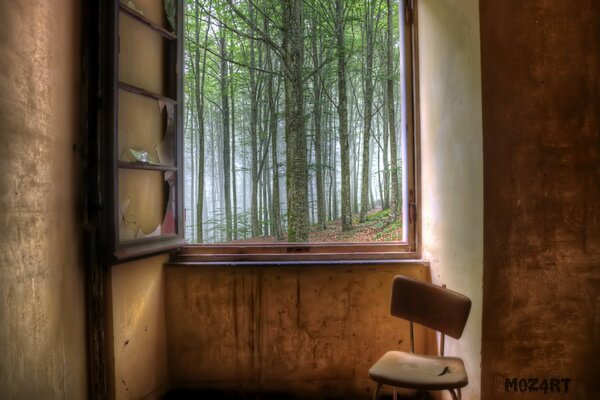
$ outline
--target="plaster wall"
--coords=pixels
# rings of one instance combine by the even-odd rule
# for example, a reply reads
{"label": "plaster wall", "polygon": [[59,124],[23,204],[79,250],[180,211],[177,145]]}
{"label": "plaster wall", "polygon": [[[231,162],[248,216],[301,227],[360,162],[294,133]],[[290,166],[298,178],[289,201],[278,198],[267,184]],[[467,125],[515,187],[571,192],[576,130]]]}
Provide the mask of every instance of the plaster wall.
{"label": "plaster wall", "polygon": [[77,207],[77,177],[75,145],[79,135],[80,28],[80,2],[73,0],[20,0],[0,2],[0,224],[0,352],[0,397],[8,399],[83,399],[87,397],[87,375],[85,321],[84,271],[80,254],[80,230]]}
{"label": "plaster wall", "polygon": [[468,373],[469,384],[463,391],[463,399],[480,399],[480,367],[482,307],[483,243],[483,162],[479,10],[477,0],[418,0],[418,23],[421,126],[422,238],[424,259],[430,261],[432,281],[437,284],[446,284],[448,288],[467,295],[472,301],[471,313],[461,340],[446,338],[446,354],[463,357]]}
{"label": "plaster wall", "polygon": [[[594,0],[512,1],[481,0],[484,147],[485,151],[485,246],[482,393],[486,399],[544,399],[551,398],[594,399],[600,392],[600,122],[600,2]],[[560,393],[554,390],[537,392],[506,390],[505,378],[530,379],[571,379],[567,394],[561,382]]]}
{"label": "plaster wall", "polygon": [[166,338],[164,295],[164,263],[169,259],[166,254],[111,267],[110,286],[111,315],[108,325],[109,337],[113,358],[110,362],[110,390],[114,399],[119,400],[157,399],[168,390],[169,384]]}
{"label": "plaster wall", "polygon": [[[368,369],[384,352],[395,349],[409,350],[408,322],[390,316],[391,281],[395,275],[401,274],[428,281],[428,268],[421,263],[407,264],[328,266],[242,267],[168,266],[166,272],[166,304],[170,374],[174,387],[208,388],[252,392],[283,393],[318,398],[332,398],[343,395],[347,398],[369,398],[375,386],[368,378]],[[415,329],[417,351],[428,352],[427,336],[434,340],[421,326]]]}

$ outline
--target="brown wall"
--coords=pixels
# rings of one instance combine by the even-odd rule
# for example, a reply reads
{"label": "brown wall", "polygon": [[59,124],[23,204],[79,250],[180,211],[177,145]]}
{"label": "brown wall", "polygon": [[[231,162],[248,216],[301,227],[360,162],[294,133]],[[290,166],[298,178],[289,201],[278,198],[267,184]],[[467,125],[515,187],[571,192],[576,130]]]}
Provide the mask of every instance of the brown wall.
{"label": "brown wall", "polygon": [[109,282],[110,314],[107,339],[111,348],[112,357],[109,361],[109,375],[110,397],[117,400],[157,399],[168,390],[169,384],[166,338],[164,295],[164,263],[169,259],[166,254],[111,267]]}
{"label": "brown wall", "polygon": [[80,257],[80,231],[76,206],[77,192],[76,155],[73,149],[78,137],[79,126],[80,33],[79,0],[20,0],[0,2],[0,227],[0,367],[0,397],[8,399],[83,399],[87,397],[87,373],[85,331],[84,271]]}
{"label": "brown wall", "polygon": [[[570,378],[569,395],[559,398],[596,399],[600,390],[600,150],[600,3],[596,0],[510,1],[482,0],[480,4],[481,20],[485,186],[484,269],[484,297],[482,359],[482,399],[522,398],[522,393],[504,393],[504,378]],[[527,394],[526,398],[555,398],[540,392]]]}
{"label": "brown wall", "polygon": [[[169,363],[172,382],[175,387],[216,388],[252,391],[281,392],[309,395],[316,398],[345,394],[353,398],[368,398],[374,387],[367,374],[371,365],[388,350],[409,348],[408,322],[389,316],[389,304],[392,279],[397,273],[428,280],[428,267],[414,263],[406,265],[350,266],[329,267],[319,266],[237,268],[174,266],[166,269],[166,307]],[[416,351],[426,352],[425,329],[419,328],[416,332]]]}

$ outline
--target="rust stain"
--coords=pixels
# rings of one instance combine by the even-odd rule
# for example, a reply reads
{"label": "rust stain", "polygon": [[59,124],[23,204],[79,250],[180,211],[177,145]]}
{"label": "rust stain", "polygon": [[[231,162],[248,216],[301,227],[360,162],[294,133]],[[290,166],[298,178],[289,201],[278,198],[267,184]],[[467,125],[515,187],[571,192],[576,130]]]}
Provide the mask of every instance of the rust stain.
{"label": "rust stain", "polygon": [[[261,390],[334,395],[351,393],[363,395],[362,388],[370,384],[367,373],[372,361],[391,348],[397,348],[398,336],[405,337],[408,333],[405,324],[389,316],[389,283],[395,274],[402,273],[426,280],[422,267],[416,265],[393,268],[370,269],[357,267],[350,275],[346,269],[314,268],[309,275],[302,272],[301,267],[282,270],[277,268],[239,269],[231,276],[231,271],[180,268],[167,269],[167,284],[170,288],[166,297],[169,363],[174,385],[178,382],[192,383],[200,388],[213,385],[238,391],[241,385],[247,390]],[[187,297],[197,296],[210,305],[194,312],[194,318],[181,303],[186,296],[179,294],[183,290],[192,290],[197,292]],[[227,280],[228,275],[232,281],[221,285],[218,292],[211,293],[209,287]],[[232,315],[229,321],[224,315]]]}

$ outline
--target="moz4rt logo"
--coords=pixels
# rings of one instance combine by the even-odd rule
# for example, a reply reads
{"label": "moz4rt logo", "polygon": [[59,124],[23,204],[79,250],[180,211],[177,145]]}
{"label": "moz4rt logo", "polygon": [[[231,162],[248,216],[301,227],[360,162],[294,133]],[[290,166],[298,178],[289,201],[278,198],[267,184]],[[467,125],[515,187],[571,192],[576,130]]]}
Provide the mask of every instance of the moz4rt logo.
{"label": "moz4rt logo", "polygon": [[570,378],[504,378],[504,391],[509,392],[542,392],[546,395],[548,392],[557,393],[567,393],[569,389]]}

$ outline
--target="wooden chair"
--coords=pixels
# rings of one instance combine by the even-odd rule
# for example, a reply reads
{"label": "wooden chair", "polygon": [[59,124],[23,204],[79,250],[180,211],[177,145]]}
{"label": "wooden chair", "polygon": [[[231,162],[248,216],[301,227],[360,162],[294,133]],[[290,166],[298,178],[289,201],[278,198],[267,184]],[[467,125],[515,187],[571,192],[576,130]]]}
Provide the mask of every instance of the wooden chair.
{"label": "wooden chair", "polygon": [[[456,339],[460,338],[469,315],[472,301],[465,296],[442,287],[400,276],[395,276],[393,283],[391,305],[391,315],[410,320],[410,353],[398,351],[389,351],[374,364],[369,371],[369,375],[377,384],[374,396],[375,400],[379,398],[380,389],[384,384],[394,387],[394,400],[396,400],[397,388],[404,388],[420,390],[448,390],[454,400],[461,400],[461,389],[468,384],[468,379],[462,358],[444,356],[444,335],[448,335]],[[442,333],[440,357],[414,354],[414,339],[413,321]]]}

